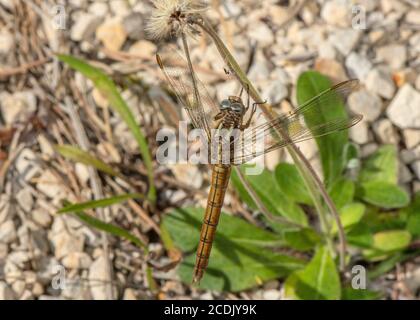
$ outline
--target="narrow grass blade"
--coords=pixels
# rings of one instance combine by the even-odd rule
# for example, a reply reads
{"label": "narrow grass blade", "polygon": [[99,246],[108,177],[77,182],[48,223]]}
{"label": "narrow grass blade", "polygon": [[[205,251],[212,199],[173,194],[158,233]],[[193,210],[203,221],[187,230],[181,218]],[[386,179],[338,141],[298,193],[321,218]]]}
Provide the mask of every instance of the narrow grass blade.
{"label": "narrow grass blade", "polygon": [[148,198],[154,203],[156,199],[156,192],[154,184],[154,179],[152,158],[150,152],[146,139],[135,120],[134,116],[126,103],[120,94],[116,86],[110,77],[109,77],[102,71],[92,66],[80,59],[67,55],[58,55],[59,59],[67,64],[72,68],[78,71],[91,80],[99,91],[101,92],[103,96],[107,98],[111,106],[121,117],[131,131],[137,142],[144,162],[148,172],[149,188]]}
{"label": "narrow grass blade", "polygon": [[56,145],[55,147],[56,151],[66,158],[70,160],[94,167],[98,170],[106,173],[112,176],[120,177],[121,179],[121,174],[116,171],[111,167],[99,159],[87,152],[82,150],[76,146],[68,145]]}
{"label": "narrow grass blade", "polygon": [[136,193],[132,194],[124,194],[108,198],[80,203],[66,206],[58,211],[57,213],[62,213],[79,212],[85,210],[98,208],[105,207],[115,204],[120,203],[129,199],[135,199],[133,198],[144,199],[145,196],[141,194]]}

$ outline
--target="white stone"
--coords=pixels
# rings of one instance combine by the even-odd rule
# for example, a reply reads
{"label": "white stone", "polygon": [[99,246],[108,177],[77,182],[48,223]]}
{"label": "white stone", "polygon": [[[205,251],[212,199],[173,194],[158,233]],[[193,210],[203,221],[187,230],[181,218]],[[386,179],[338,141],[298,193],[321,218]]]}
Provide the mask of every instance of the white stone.
{"label": "white stone", "polygon": [[7,124],[13,124],[14,122],[27,120],[32,113],[36,111],[36,99],[35,94],[31,91],[26,91],[16,92],[11,94],[6,91],[2,91],[0,94],[0,110],[4,119]]}
{"label": "white stone", "polygon": [[372,122],[378,118],[382,111],[382,103],[380,99],[376,95],[372,94],[366,90],[362,89],[352,93],[349,97],[348,102],[349,107],[353,112],[359,114],[363,114],[364,120]]}
{"label": "white stone", "polygon": [[409,149],[414,147],[420,143],[420,130],[409,129],[405,129],[404,131],[403,129],[403,134],[406,147],[409,148]]}
{"label": "white stone", "polygon": [[361,34],[360,31],[352,29],[336,29],[331,35],[328,40],[337,48],[339,52],[345,56],[347,56],[354,48],[358,42]]}
{"label": "white stone", "polygon": [[40,208],[32,211],[32,219],[37,223],[43,227],[45,228],[49,226],[51,224],[52,220],[51,216],[50,215],[46,210]]}
{"label": "white stone", "polygon": [[88,9],[89,13],[91,13],[97,16],[101,17],[105,16],[108,12],[108,7],[106,3],[104,2],[95,2],[91,4]]}
{"label": "white stone", "polygon": [[20,177],[26,181],[28,181],[34,177],[35,175],[39,173],[41,169],[40,169],[39,165],[36,160],[37,158],[34,152],[29,148],[26,148],[21,151],[16,160],[16,168],[20,175]]}
{"label": "white stone", "polygon": [[281,296],[280,290],[276,289],[271,289],[269,290],[264,290],[263,295],[263,299],[266,300],[280,300]]}
{"label": "white stone", "polygon": [[350,25],[351,19],[351,2],[346,0],[331,0],[326,2],[322,8],[321,15],[322,19],[323,19],[329,24],[340,27],[346,27]]}
{"label": "white stone", "polygon": [[260,23],[251,25],[253,26],[249,28],[248,36],[253,40],[257,41],[260,47],[265,47],[269,45],[273,45],[274,40],[274,36],[272,31],[271,30],[265,23],[261,22]]}
{"label": "white stone", "polygon": [[125,29],[120,19],[113,19],[111,20],[107,20],[96,29],[96,36],[103,44],[107,49],[113,51],[117,51],[121,49],[127,38],[127,34]]}
{"label": "white stone", "polygon": [[62,262],[65,267],[71,269],[85,269],[89,268],[92,263],[92,260],[89,255],[83,252],[70,252],[69,254],[62,259]]}
{"label": "white stone", "polygon": [[345,62],[345,64],[351,76],[362,80],[366,78],[368,74],[372,67],[371,63],[366,57],[354,52],[352,52],[347,58]]}
{"label": "white stone", "polygon": [[29,189],[30,188],[24,188],[20,190],[19,190],[16,195],[16,199],[19,204],[24,211],[28,213],[29,212],[31,211],[34,201],[31,193]]}
{"label": "white stone", "polygon": [[13,49],[15,45],[15,40],[13,36],[6,28],[2,28],[0,31],[0,56],[5,56],[10,55],[10,54]]}
{"label": "white stone", "polygon": [[399,169],[398,180],[400,184],[403,184],[411,182],[412,178],[413,178],[411,173],[407,167],[406,165],[400,163],[399,165]]}
{"label": "white stone", "polygon": [[412,24],[420,24],[420,10],[412,10],[408,12],[405,18],[406,22]]}
{"label": "white stone", "polygon": [[377,68],[371,70],[367,76],[365,83],[368,90],[386,99],[391,99],[394,95],[396,88],[393,80],[391,74]]}
{"label": "white stone", "polygon": [[9,221],[6,221],[0,225],[0,242],[6,243],[10,243],[14,241],[17,237],[17,234],[15,225],[13,221],[11,220],[7,220]]}
{"label": "white stone", "polygon": [[284,85],[282,80],[278,80],[276,81],[272,81],[266,86],[265,86],[263,92],[262,90],[262,95],[266,101],[272,105],[278,104],[279,103],[285,98],[288,96],[288,91],[286,86]]}
{"label": "white stone", "polygon": [[102,19],[100,16],[94,14],[88,13],[80,13],[76,19],[74,25],[72,26],[70,36],[71,40],[76,41],[88,40],[94,33],[99,24],[101,23]]}
{"label": "white stone", "polygon": [[124,29],[126,30],[127,36],[131,39],[137,40],[141,40],[145,38],[144,23],[144,15],[140,13],[136,12],[131,13],[131,14],[124,18],[123,23]]}
{"label": "white stone", "polygon": [[394,44],[389,45],[378,48],[377,53],[377,57],[380,61],[384,62],[393,69],[396,70],[401,69],[405,65],[407,58],[407,49],[404,45]]}
{"label": "white stone", "polygon": [[398,141],[398,137],[396,132],[391,122],[387,119],[383,119],[379,121],[374,123],[373,126],[374,131],[378,137],[379,141],[383,144],[396,144]]}
{"label": "white stone", "polygon": [[387,115],[390,120],[397,126],[402,129],[415,128],[420,128],[420,93],[413,88],[410,84],[405,84],[398,92],[396,96],[391,103],[387,109]]}
{"label": "white stone", "polygon": [[66,193],[57,177],[50,171],[48,170],[44,170],[46,171],[43,171],[37,182],[36,187],[39,191],[43,193],[47,196],[57,201],[64,198],[66,195]]}
{"label": "white stone", "polygon": [[14,292],[13,291],[5,282],[1,281],[0,282],[0,301],[5,300],[14,300],[15,298]]}
{"label": "white stone", "polygon": [[415,161],[412,165],[413,171],[415,172],[417,179],[419,179],[420,181],[420,160]]}
{"label": "white stone", "polygon": [[350,136],[351,139],[358,144],[364,144],[368,142],[369,142],[369,129],[366,121],[362,121],[358,123],[358,125],[351,127],[349,132]]}
{"label": "white stone", "polygon": [[[108,298],[107,291],[107,283],[109,280],[109,271],[107,267],[107,262],[106,257],[102,254],[92,263],[89,269],[89,276],[88,276],[90,283],[90,290],[93,300],[104,300]],[[105,285],[100,285],[101,282]]]}

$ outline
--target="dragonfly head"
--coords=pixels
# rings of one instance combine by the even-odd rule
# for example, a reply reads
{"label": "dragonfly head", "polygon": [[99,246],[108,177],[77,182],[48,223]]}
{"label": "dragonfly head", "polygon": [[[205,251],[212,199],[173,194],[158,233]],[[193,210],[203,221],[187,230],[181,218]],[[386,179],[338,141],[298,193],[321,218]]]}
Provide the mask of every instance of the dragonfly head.
{"label": "dragonfly head", "polygon": [[245,108],[243,104],[241,99],[238,97],[232,96],[228,98],[230,99],[226,99],[222,101],[219,107],[221,112],[227,111],[231,111],[235,113],[240,115],[244,114],[245,110]]}

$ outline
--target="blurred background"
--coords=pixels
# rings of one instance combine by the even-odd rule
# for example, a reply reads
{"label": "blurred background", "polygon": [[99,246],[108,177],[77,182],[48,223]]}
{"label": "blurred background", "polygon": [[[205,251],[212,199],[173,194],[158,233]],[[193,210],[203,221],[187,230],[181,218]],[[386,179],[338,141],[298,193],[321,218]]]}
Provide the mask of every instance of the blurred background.
{"label": "blurred background", "polygon": [[[235,290],[209,290],[192,287],[182,279],[176,266],[181,254],[165,242],[166,233],[161,227],[162,221],[174,208],[205,207],[209,183],[208,167],[186,164],[161,165],[154,160],[158,143],[155,138],[158,131],[178,129],[178,121],[187,118],[170,92],[154,59],[157,52],[165,53],[178,46],[177,39],[154,41],[144,31],[154,5],[149,1],[123,0],[96,1],[0,0],[0,299],[278,299],[285,298],[282,277],[274,275]],[[408,200],[399,205],[377,205],[377,211],[393,216],[400,213],[394,208],[409,207],[413,216],[420,211],[419,206],[412,205],[415,193],[420,191],[420,10],[418,0],[300,0],[259,1],[215,0],[208,2],[207,15],[219,34],[265,99],[279,112],[287,112],[297,105],[297,81],[302,72],[314,70],[328,77],[332,85],[353,77],[361,80],[361,89],[350,96],[347,105],[349,110],[364,116],[363,121],[349,130],[349,138],[357,150],[358,166],[387,144],[392,146],[390,165],[396,167],[395,184]],[[114,82],[145,138],[152,157],[157,196],[155,208],[143,200],[132,200],[87,212],[133,233],[148,249],[149,263],[145,263],[145,252],[129,242],[98,231],[70,215],[57,215],[65,200],[74,203],[130,192],[146,194],[148,189],[148,171],[137,143],[125,121],[111,108],[109,98],[91,81],[56,58],[57,52],[80,58],[102,71]],[[228,74],[215,46],[207,36],[197,36],[190,42],[192,57],[198,76],[218,101],[239,91],[238,81]],[[370,283],[370,287],[388,299],[418,299],[420,284],[419,260],[412,256],[392,260],[389,267]],[[120,172],[117,177],[68,160],[54,149],[55,144],[78,145]],[[225,211],[256,225],[256,213],[232,186],[225,202]],[[323,176],[322,166],[315,140],[298,144],[319,175]],[[293,162],[285,149],[268,154],[265,160],[268,170],[274,170],[279,162]],[[415,239],[420,233],[418,226],[409,234],[410,242],[403,249],[419,246]],[[148,266],[153,269],[153,286],[147,276]],[[384,157],[379,160],[387,170],[389,158]],[[179,233],[189,232],[180,228]]]}

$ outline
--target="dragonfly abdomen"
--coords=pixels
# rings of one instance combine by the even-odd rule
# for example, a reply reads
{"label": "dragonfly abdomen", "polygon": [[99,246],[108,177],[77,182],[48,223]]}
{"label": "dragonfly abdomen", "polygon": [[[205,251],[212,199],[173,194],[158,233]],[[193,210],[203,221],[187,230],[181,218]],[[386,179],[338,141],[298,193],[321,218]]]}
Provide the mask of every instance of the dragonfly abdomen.
{"label": "dragonfly abdomen", "polygon": [[196,262],[194,270],[193,282],[198,282],[202,277],[207,267],[211,251],[212,246],[223,204],[226,191],[228,185],[231,172],[231,166],[215,165],[214,164],[212,174],[211,185],[205,213],[201,230],[199,244],[197,250]]}

